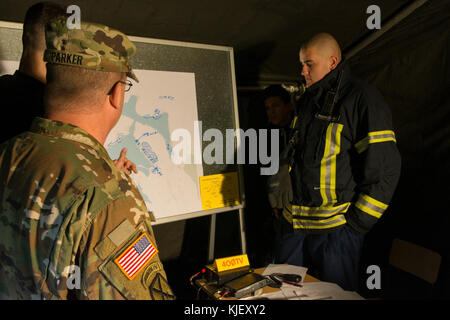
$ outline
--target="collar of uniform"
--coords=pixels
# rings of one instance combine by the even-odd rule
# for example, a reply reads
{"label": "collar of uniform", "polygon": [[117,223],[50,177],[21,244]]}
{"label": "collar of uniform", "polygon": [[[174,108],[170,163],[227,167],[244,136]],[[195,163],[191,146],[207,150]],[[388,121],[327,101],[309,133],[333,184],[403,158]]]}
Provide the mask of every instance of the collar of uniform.
{"label": "collar of uniform", "polygon": [[100,153],[104,157],[108,155],[105,149],[94,137],[84,130],[72,124],[60,121],[36,117],[33,121],[30,130],[32,132],[48,135],[54,137],[70,140],[85,144],[93,148]]}
{"label": "collar of uniform", "polygon": [[[33,101],[33,103],[38,103],[30,114],[30,120],[35,116],[41,116],[45,113],[42,104],[42,98],[44,90],[45,84],[23,72],[19,70],[16,70],[13,76],[14,82],[14,86],[19,86],[22,88],[26,88],[26,96],[18,100],[23,101]],[[16,93],[20,92],[23,93],[23,90],[18,91],[18,88],[14,89]]]}
{"label": "collar of uniform", "polygon": [[20,78],[24,81],[26,81],[28,85],[35,87],[44,87],[44,83],[43,83],[38,80],[19,70],[16,70],[14,74],[14,76]]}
{"label": "collar of uniform", "polygon": [[318,99],[323,94],[321,93],[325,92],[334,86],[336,86],[336,84],[340,71],[344,69],[348,69],[346,60],[342,60],[335,69],[330,72],[322,79],[310,87],[306,89],[306,92],[310,93],[312,96]]}

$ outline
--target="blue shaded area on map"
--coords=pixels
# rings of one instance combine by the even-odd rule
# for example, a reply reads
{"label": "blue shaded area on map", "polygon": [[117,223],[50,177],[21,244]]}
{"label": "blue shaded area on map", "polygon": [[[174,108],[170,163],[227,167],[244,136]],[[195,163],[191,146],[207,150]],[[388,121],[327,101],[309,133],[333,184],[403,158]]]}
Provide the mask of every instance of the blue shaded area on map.
{"label": "blue shaded area on map", "polygon": [[144,125],[153,127],[162,135],[166,143],[170,145],[170,134],[168,124],[168,113],[161,113],[155,109],[155,113],[159,116],[148,117],[148,115],[142,116],[137,113],[136,109],[137,97],[133,95],[124,105],[123,111],[123,115],[127,116],[140,123]]}
{"label": "blue shaded area on map", "polygon": [[[143,138],[156,134],[160,134],[165,141],[166,149],[170,156],[172,149],[170,143],[170,134],[168,126],[168,113],[161,113],[159,109],[155,109],[153,115],[148,114],[141,116],[136,112],[137,97],[133,95],[128,101],[124,103],[122,114],[132,119],[133,121],[126,134],[119,134],[115,141],[110,142],[106,147],[109,154],[112,159],[118,159],[121,151],[125,146],[127,149],[127,158],[131,160],[135,164],[138,171],[143,173],[149,178],[151,174],[160,176],[164,173],[158,165],[159,158],[157,154],[153,149],[148,141],[143,141]],[[139,123],[145,126],[151,127],[155,129],[144,133],[137,137],[134,136],[136,123]],[[151,201],[143,191],[139,185],[137,185],[145,201],[150,207]]]}
{"label": "blue shaded area on map", "polygon": [[[143,172],[148,178],[151,174],[164,175],[160,167],[158,167],[158,156],[152,148],[149,142],[140,140],[144,137],[156,134],[161,134],[165,142],[167,151],[170,155],[171,151],[170,142],[170,134],[168,126],[168,114],[155,110],[156,117],[141,116],[136,111],[137,97],[133,95],[124,105],[122,114],[134,120],[126,134],[121,134],[116,140],[109,143],[106,147],[109,154],[112,159],[117,159],[123,147],[127,147],[127,158],[134,162],[138,171]],[[156,131],[149,131],[136,138],[134,135],[136,123],[156,129]]]}

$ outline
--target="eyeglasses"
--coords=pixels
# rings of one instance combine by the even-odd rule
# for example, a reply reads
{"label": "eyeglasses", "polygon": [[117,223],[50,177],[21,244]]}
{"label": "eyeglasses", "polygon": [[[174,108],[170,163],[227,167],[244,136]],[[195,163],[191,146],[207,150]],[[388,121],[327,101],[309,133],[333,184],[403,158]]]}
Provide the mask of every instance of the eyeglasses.
{"label": "eyeglasses", "polygon": [[117,81],[119,82],[126,85],[125,92],[128,92],[131,88],[133,84],[131,84],[133,83],[129,80],[125,81]]}
{"label": "eyeglasses", "polygon": [[107,94],[107,95],[111,95],[112,92],[115,86],[119,83],[125,84],[126,85],[125,90],[125,92],[128,92],[131,88],[132,84],[133,85],[131,81],[130,80],[124,81],[123,81],[120,80],[115,83],[114,84]]}

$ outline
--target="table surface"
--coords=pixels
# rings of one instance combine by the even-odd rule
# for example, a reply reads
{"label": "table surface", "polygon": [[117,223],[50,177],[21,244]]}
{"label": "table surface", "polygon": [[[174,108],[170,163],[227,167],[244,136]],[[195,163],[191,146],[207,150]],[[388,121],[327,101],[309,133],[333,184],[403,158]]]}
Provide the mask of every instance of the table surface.
{"label": "table surface", "polygon": [[[228,297],[221,297],[221,295],[217,293],[214,293],[218,290],[217,286],[213,285],[208,285],[206,279],[199,279],[195,281],[196,285],[212,298],[218,300],[236,300],[236,298],[232,297],[226,298]],[[267,286],[263,288],[262,289],[262,294],[274,292],[281,290],[278,288],[274,288]],[[306,274],[305,278],[303,282],[318,282],[321,281],[317,279],[307,274]],[[256,273],[261,274],[265,271],[265,267],[261,268],[258,268],[253,271]],[[245,296],[246,297],[250,295]]]}

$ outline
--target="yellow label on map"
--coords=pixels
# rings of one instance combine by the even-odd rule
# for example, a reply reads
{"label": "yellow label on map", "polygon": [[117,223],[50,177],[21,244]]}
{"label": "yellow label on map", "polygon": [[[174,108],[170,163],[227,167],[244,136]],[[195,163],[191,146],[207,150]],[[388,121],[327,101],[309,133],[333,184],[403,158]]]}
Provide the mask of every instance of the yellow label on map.
{"label": "yellow label on map", "polygon": [[200,177],[200,190],[203,210],[232,206],[240,204],[239,186],[237,172],[230,172],[232,173],[219,174],[204,176]]}
{"label": "yellow label on map", "polygon": [[240,268],[245,267],[250,265],[249,262],[248,258],[246,254],[242,255],[239,255],[230,257],[215,259],[215,265],[218,272]]}

